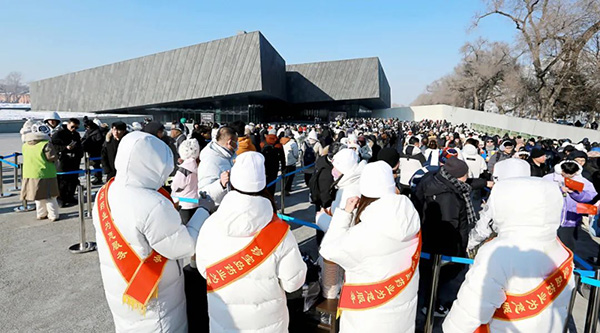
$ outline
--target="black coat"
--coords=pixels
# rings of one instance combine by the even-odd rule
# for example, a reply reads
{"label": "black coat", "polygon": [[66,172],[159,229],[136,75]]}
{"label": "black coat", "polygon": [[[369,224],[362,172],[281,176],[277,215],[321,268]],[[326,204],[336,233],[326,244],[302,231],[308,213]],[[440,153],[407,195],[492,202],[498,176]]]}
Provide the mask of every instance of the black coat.
{"label": "black coat", "polygon": [[116,176],[115,160],[120,140],[116,140],[111,134],[103,145],[101,153],[102,160],[102,164],[103,172],[107,175],[107,179],[110,179]]}
{"label": "black coat", "polygon": [[[76,131],[72,132],[67,129],[66,125],[62,125],[58,131],[52,136],[51,141],[53,145],[56,149],[58,154],[58,159],[56,163],[57,171],[59,172],[79,170],[81,159],[83,156],[83,152],[80,134]],[[67,149],[67,147],[73,143],[74,144],[72,149]]]}
{"label": "black coat", "polygon": [[319,199],[317,203],[322,207],[329,208],[335,198],[336,191],[333,187],[334,180],[332,174],[333,166],[326,156],[321,156],[316,159],[315,165],[315,171],[313,175],[317,177],[316,181],[318,182],[319,193],[317,195]]}
{"label": "black coat", "polygon": [[538,166],[534,163],[531,157],[526,160],[530,163],[531,176],[534,177],[543,177],[549,173],[550,173],[546,164],[547,163],[542,164]]}
{"label": "black coat", "polygon": [[422,179],[417,187],[413,200],[415,207],[420,215],[422,223],[423,251],[433,253],[443,254],[453,256],[464,256],[468,240],[468,234],[469,230],[466,203],[462,195],[459,190],[455,188],[453,184],[444,178],[438,173],[428,173]]}
{"label": "black coat", "polygon": [[101,153],[106,134],[103,130],[94,125],[93,129],[92,126],[86,130],[82,139],[82,145],[84,152],[88,153],[90,157],[97,157],[101,156]]}

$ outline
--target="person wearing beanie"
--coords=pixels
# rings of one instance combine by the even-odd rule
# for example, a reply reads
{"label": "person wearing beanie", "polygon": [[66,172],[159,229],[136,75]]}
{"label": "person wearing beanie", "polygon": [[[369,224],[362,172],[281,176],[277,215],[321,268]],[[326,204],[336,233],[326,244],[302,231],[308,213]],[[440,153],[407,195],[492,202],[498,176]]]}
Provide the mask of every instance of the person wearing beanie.
{"label": "person wearing beanie", "polygon": [[501,161],[512,157],[514,153],[515,144],[512,140],[508,139],[503,141],[499,148],[498,152],[491,156],[488,162],[488,170],[493,173],[494,165]]}
{"label": "person wearing beanie", "polygon": [[536,146],[531,149],[529,157],[527,161],[530,165],[531,172],[531,176],[536,177],[543,177],[550,172],[548,167],[546,163],[547,157],[546,152],[541,148]]}
{"label": "person wearing beanie", "polygon": [[[179,152],[180,158],[184,161],[175,169],[177,170],[171,184],[171,194],[174,199],[179,198],[198,199],[199,195],[198,190],[198,176],[197,172],[198,168],[200,150],[199,145],[196,139],[188,139],[183,141],[179,147]],[[183,223],[187,224],[197,209],[198,205],[194,203],[180,201],[179,204],[181,208],[179,212]]]}
{"label": "person wearing beanie", "polygon": [[[481,247],[470,268],[448,315],[442,325],[443,333],[486,332],[536,332],[561,333],[567,327],[569,302],[575,286],[573,270],[573,255],[556,237],[562,214],[562,196],[559,190],[549,182],[536,177],[523,177],[504,180],[495,185],[489,200],[493,203],[493,213],[498,236]],[[527,204],[515,203],[515,198],[527,198]]]}
{"label": "person wearing beanie", "polygon": [[289,318],[285,293],[295,291],[304,285],[307,268],[302,258],[295,238],[288,225],[277,217],[277,210],[272,197],[266,189],[265,162],[263,155],[256,152],[248,152],[239,156],[231,169],[230,181],[232,190],[225,195],[218,210],[205,221],[199,233],[196,249],[196,260],[198,271],[207,279],[208,289],[208,304],[210,323],[210,332],[288,332]]}
{"label": "person wearing beanie", "polygon": [[115,160],[117,153],[118,147],[121,140],[127,133],[127,127],[125,123],[121,121],[118,121],[111,124],[111,130],[106,134],[101,153],[103,173],[107,175],[107,181],[116,176]]}
{"label": "person wearing beanie", "polygon": [[[357,151],[347,148],[339,150],[332,158],[332,170],[331,174],[334,181],[333,185],[336,190],[335,198],[330,207],[317,212],[316,219],[316,223],[326,234],[332,219],[333,214],[339,209],[343,209],[346,201],[350,198],[360,195],[360,178],[363,170],[366,164],[366,161],[359,162],[360,159]],[[322,295],[328,299],[334,299],[338,296],[341,286],[343,278],[341,270],[329,267],[334,264],[324,260]]]}
{"label": "person wearing beanie", "polygon": [[57,158],[57,153],[50,141],[49,143],[51,130],[48,125],[38,122],[27,121],[21,131],[24,141],[22,148],[23,160],[21,199],[24,200],[35,201],[37,219],[48,219],[53,222],[59,219],[59,210],[57,200],[59,193],[56,171],[55,162]]}
{"label": "person wearing beanie", "polygon": [[[423,237],[423,251],[430,253],[464,257],[466,255],[469,227],[474,226],[478,219],[471,200],[471,186],[466,183],[468,176],[468,165],[456,157],[449,157],[437,173],[430,172],[423,176],[417,187],[412,199],[422,219]],[[463,267],[455,265],[443,266],[440,281],[440,288],[453,288],[447,283],[459,274]],[[431,281],[431,261],[421,263],[421,271],[423,283],[420,291],[427,300],[429,296]],[[449,299],[440,298],[434,311],[441,316],[446,315],[453,292],[445,294]],[[424,307],[421,311],[427,311]]]}
{"label": "person wearing beanie", "polygon": [[324,259],[337,263],[345,270],[345,279],[338,308],[341,312],[340,325],[340,332],[415,332],[415,327],[419,279],[418,264],[421,246],[420,235],[420,221],[418,213],[408,198],[397,193],[391,167],[385,161],[377,161],[366,165],[362,172],[359,185],[360,197],[352,197],[341,207],[334,212],[330,227],[321,244],[320,253]]}

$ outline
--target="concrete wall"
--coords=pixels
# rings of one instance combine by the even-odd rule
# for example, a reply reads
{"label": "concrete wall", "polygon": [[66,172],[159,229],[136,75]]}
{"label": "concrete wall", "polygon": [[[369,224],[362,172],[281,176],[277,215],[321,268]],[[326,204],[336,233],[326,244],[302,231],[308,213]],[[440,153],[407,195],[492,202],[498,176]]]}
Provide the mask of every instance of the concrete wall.
{"label": "concrete wall", "polygon": [[[107,116],[98,115],[98,118],[104,123],[106,123],[110,126],[111,123],[118,121],[122,121],[128,124],[135,122],[143,123],[145,116],[141,115],[129,115],[117,116],[113,115]],[[0,133],[19,133],[20,130],[25,122],[24,120],[5,120],[0,122]],[[67,120],[64,117],[63,120]]]}
{"label": "concrete wall", "polygon": [[384,118],[398,118],[402,120],[412,120],[419,121],[424,119],[439,120],[447,120],[456,124],[461,123],[470,124],[474,124],[504,129],[510,131],[522,133],[549,138],[568,138],[572,140],[579,141],[587,137],[591,142],[595,141],[600,142],[600,131],[550,123],[534,120],[520,118],[480,111],[443,105],[433,105],[429,106],[402,107],[378,110],[374,110],[372,116]]}

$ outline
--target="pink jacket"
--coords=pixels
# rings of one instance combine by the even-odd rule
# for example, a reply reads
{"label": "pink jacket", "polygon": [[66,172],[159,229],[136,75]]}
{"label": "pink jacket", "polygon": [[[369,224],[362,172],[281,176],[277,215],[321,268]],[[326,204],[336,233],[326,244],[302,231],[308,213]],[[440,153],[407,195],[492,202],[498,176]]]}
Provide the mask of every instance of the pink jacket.
{"label": "pink jacket", "polygon": [[[174,199],[177,197],[186,198],[198,199],[199,196],[198,191],[198,174],[197,176],[198,165],[195,158],[191,158],[186,160],[178,166],[177,171],[173,179],[171,186],[172,191],[171,194]],[[184,209],[191,209],[199,207],[196,203],[180,202],[180,206]]]}

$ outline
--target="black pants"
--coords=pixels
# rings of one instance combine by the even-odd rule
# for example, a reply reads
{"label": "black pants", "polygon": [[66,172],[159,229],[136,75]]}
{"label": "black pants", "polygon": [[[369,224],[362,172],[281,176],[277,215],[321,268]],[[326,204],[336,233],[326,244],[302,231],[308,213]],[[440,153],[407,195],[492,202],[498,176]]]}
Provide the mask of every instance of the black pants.
{"label": "black pants", "polygon": [[558,236],[562,243],[566,246],[573,252],[575,253],[576,241],[578,238],[578,227],[559,227],[558,232]]}
{"label": "black pants", "polygon": [[71,175],[58,175],[57,177],[59,188],[59,192],[60,200],[64,203],[77,203],[77,200],[75,196],[76,188],[80,184],[78,174],[73,174]]}
{"label": "black pants", "polygon": [[186,307],[188,322],[188,332],[209,332],[209,322],[207,298],[207,289],[206,280],[201,275],[196,268],[192,268],[189,264],[183,268],[185,285]]}
{"label": "black pants", "polygon": [[180,209],[179,213],[181,217],[182,221],[183,224],[186,225],[188,225],[187,224],[194,214],[196,212],[197,208],[194,208],[190,209]]}
{"label": "black pants", "polygon": [[304,173],[304,177],[305,183],[308,188],[310,180],[311,179],[312,175],[311,173],[310,173]]}
{"label": "black pants", "polygon": [[[275,197],[277,182],[276,182],[272,185],[267,187],[267,191],[274,197]],[[275,180],[276,178],[277,180],[277,174],[271,175],[267,174],[266,179],[266,183],[269,184]]]}
{"label": "black pants", "polygon": [[[101,161],[99,160],[93,160],[95,161],[90,161],[90,163],[93,169],[100,169],[101,167]],[[93,174],[97,179],[97,183],[102,183],[102,172],[95,172],[97,173],[93,173]]]}
{"label": "black pants", "polygon": [[[291,189],[292,187],[295,174],[293,174],[288,176],[287,176],[285,180],[285,191],[287,192],[291,192]],[[291,166],[286,166],[283,171],[284,175],[285,174],[292,172],[296,170],[296,166],[294,165],[289,165]]]}

